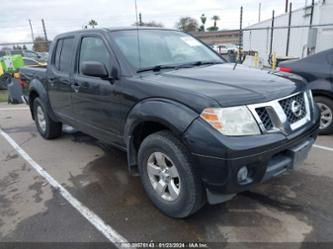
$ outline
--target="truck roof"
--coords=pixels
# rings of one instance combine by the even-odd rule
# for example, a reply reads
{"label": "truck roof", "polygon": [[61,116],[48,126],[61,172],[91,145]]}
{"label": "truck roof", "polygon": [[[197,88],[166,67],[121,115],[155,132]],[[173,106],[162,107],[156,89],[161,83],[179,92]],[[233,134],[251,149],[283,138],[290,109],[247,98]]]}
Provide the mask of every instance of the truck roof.
{"label": "truck roof", "polygon": [[179,31],[174,29],[169,28],[155,27],[137,26],[130,26],[128,27],[121,27],[103,28],[85,29],[72,31],[59,34],[54,38],[56,39],[59,37],[84,33],[91,33],[102,32],[100,33],[107,32],[119,31],[134,30],[160,30]]}

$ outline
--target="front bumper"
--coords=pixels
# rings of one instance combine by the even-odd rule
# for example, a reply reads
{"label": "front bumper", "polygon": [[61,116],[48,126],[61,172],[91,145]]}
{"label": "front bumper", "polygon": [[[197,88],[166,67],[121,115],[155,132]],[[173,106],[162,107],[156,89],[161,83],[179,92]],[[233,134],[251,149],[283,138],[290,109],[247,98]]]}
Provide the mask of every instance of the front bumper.
{"label": "front bumper", "polygon": [[[265,134],[257,136],[235,137],[230,137],[224,136],[212,128],[205,122],[199,118],[192,123],[183,136],[183,140],[190,149],[195,165],[200,173],[203,182],[210,196],[222,194],[227,200],[230,195],[250,189],[254,185],[278,175],[289,169],[293,169],[295,162],[295,150],[298,147],[304,147],[303,156],[305,157],[317,137],[319,125],[319,112],[316,110],[313,114],[313,119],[299,129],[288,135],[277,133]],[[238,170],[244,166],[248,167],[251,181],[245,184],[239,184],[237,177]]]}

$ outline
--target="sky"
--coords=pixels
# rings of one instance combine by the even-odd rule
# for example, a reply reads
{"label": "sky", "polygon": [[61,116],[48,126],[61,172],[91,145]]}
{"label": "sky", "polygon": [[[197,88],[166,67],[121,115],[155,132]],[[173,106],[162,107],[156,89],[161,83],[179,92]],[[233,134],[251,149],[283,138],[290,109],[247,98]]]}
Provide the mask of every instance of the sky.
{"label": "sky", "polygon": [[[134,0],[14,0],[0,0],[0,8],[6,11],[1,11],[0,20],[0,43],[31,41],[31,34],[28,20],[30,19],[32,23],[35,37],[44,35],[41,22],[42,17],[45,21],[48,37],[50,40],[56,35],[63,32],[80,29],[87,24],[90,19],[94,19],[98,22],[98,27],[109,27],[130,26],[136,21]],[[277,14],[283,14],[285,6],[285,0],[162,0],[137,0],[138,12],[142,13],[143,22],[154,21],[162,23],[166,27],[171,28],[175,28],[175,24],[181,17],[190,16],[200,21],[201,14],[205,13],[207,18],[206,27],[212,26],[211,16],[218,15],[221,19],[218,23],[219,29],[231,29],[239,27],[239,10],[242,5],[244,9],[243,26],[247,26],[258,22],[258,8],[260,1],[262,6],[261,19],[270,19],[273,8]],[[299,8],[304,6],[306,0],[293,0],[294,9]]]}

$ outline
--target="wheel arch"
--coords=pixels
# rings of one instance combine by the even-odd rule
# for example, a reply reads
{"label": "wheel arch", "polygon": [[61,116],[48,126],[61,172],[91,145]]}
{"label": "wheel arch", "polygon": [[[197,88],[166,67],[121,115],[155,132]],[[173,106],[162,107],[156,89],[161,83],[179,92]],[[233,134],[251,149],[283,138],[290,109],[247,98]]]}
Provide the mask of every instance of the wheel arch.
{"label": "wheel arch", "polygon": [[318,79],[308,83],[308,87],[312,90],[314,96],[322,96],[327,97],[333,99],[333,90],[332,83],[326,79]]}
{"label": "wheel arch", "polygon": [[151,134],[161,130],[169,130],[176,136],[180,138],[193,121],[200,115],[190,108],[180,103],[171,100],[161,99],[148,99],[137,104],[129,113],[125,127],[124,133],[124,137],[127,150],[128,165],[131,173],[137,173],[137,155],[139,147],[145,137],[149,136]]}
{"label": "wheel arch", "polygon": [[37,98],[37,97],[41,99],[45,105],[46,108],[49,115],[53,121],[58,121],[58,120],[50,105],[48,95],[43,83],[36,79],[34,79],[30,82],[29,89],[29,106],[32,117],[33,120],[34,118],[33,103],[35,98]]}
{"label": "wheel arch", "polygon": [[323,90],[319,90],[315,89],[317,90],[312,90],[314,98],[315,97],[320,96],[329,98],[333,100],[333,93]]}

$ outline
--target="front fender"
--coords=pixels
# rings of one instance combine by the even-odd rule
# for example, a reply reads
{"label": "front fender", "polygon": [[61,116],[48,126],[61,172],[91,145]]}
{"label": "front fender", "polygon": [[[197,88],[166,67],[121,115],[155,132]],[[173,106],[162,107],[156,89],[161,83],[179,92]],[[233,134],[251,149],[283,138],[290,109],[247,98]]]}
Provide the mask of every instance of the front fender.
{"label": "front fender", "polygon": [[127,149],[128,161],[129,167],[137,165],[137,151],[134,145],[133,133],[138,126],[144,122],[155,122],[167,127],[177,136],[181,136],[186,130],[189,126],[199,115],[199,114],[190,108],[178,102],[166,99],[147,99],[139,103],[132,109],[127,117],[124,133],[124,137]]}

